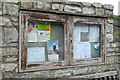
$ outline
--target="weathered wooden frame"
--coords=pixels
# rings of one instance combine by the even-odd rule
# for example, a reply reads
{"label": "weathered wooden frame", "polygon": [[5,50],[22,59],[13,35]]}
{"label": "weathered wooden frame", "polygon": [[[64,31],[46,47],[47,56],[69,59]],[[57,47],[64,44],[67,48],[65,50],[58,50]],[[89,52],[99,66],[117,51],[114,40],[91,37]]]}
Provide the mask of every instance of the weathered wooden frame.
{"label": "weathered wooden frame", "polygon": [[[105,60],[105,46],[103,46],[101,48],[101,58],[93,58],[87,59],[73,60],[73,37],[74,27],[74,23],[81,23],[96,24],[100,24],[101,26],[101,43],[104,45],[105,45],[105,20],[104,18],[98,19],[100,18],[82,17],[66,15],[61,15],[42,13],[34,12],[20,11],[20,15],[19,20],[20,18],[19,25],[20,25],[19,32],[19,72],[29,71],[42,70],[51,69],[55,69],[69,67],[76,67],[76,65],[81,66],[86,65],[86,66],[91,64],[92,63],[96,63],[100,62],[100,64],[104,62]],[[48,61],[37,63],[30,64],[30,66],[35,66],[31,68],[28,67],[26,62],[27,56],[27,46],[26,42],[27,43],[26,39],[27,39],[26,33],[27,29],[26,28],[27,24],[26,24],[28,19],[35,20],[52,21],[60,22],[64,22],[65,23],[64,30],[64,61]],[[84,65],[81,65],[82,64]],[[37,67],[38,66],[40,67]]]}
{"label": "weathered wooden frame", "polygon": [[[71,65],[83,65],[88,64],[86,65],[91,64],[96,64],[97,62],[97,64],[105,61],[105,53],[106,55],[105,48],[105,40],[106,42],[105,37],[105,19],[98,18],[94,18],[88,17],[90,18],[86,17],[88,18],[84,17],[74,17],[74,23],[79,23],[92,24],[96,24],[101,25],[100,30],[100,42],[101,46],[100,49],[101,57],[100,58],[96,58],[82,59],[73,60],[73,54],[70,56],[72,56],[71,59]],[[74,25],[72,25],[73,29],[74,27]],[[74,33],[74,28],[73,30]],[[72,39],[73,41],[73,38]],[[73,48],[73,45],[72,46]],[[72,51],[73,53],[73,50]]]}

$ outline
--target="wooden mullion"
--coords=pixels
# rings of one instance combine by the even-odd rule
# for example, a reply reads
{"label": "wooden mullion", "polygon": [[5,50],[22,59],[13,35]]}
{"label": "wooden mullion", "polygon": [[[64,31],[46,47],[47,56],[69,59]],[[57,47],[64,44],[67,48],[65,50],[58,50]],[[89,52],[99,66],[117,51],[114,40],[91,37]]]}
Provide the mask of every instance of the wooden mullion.
{"label": "wooden mullion", "polygon": [[70,51],[69,49],[70,53],[69,51],[70,58],[69,60],[70,62],[70,66],[72,64],[73,58],[73,44],[74,36],[73,38],[74,30],[74,17],[70,17],[69,22],[70,26],[69,24],[69,33],[70,31],[69,36],[69,38],[70,42],[69,40]]}
{"label": "wooden mullion", "polygon": [[72,61],[73,49],[73,23],[74,25],[73,21],[73,17],[67,16],[66,15],[65,22],[65,42],[64,40],[65,44],[65,51],[64,49],[65,53],[64,51],[65,56],[64,57],[66,65],[70,65],[71,61]]}
{"label": "wooden mullion", "polygon": [[105,24],[106,20],[103,20],[102,23],[104,24],[101,24],[101,30],[102,28],[101,35],[101,44],[102,42],[101,47],[102,47],[101,50],[101,54],[102,60],[104,63],[105,59],[105,54],[106,54],[105,50],[106,52],[105,47],[106,43],[105,45],[106,40],[105,37],[106,29]]}
{"label": "wooden mullion", "polygon": [[64,36],[65,34],[64,38],[65,36],[64,43],[65,46],[64,49],[65,47],[64,51],[64,55],[65,65],[69,65],[69,48],[70,50],[69,43],[69,27],[68,29],[69,23],[69,16],[66,16],[65,19],[65,32]]}

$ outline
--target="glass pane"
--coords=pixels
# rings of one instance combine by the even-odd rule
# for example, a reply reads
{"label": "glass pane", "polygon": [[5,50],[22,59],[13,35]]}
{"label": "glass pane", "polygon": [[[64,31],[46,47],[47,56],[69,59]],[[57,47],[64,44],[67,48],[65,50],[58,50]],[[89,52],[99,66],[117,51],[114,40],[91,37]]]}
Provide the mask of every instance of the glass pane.
{"label": "glass pane", "polygon": [[74,46],[73,44],[74,48],[74,50],[73,48],[74,52],[73,59],[77,59],[88,58],[93,58],[100,57],[100,25],[92,24],[87,24],[75,23],[74,26]]}
{"label": "glass pane", "polygon": [[53,61],[64,60],[64,23],[60,22],[50,22],[46,21],[32,20],[28,20],[27,33],[27,47],[28,45],[27,50],[27,62],[33,62],[48,61]]}

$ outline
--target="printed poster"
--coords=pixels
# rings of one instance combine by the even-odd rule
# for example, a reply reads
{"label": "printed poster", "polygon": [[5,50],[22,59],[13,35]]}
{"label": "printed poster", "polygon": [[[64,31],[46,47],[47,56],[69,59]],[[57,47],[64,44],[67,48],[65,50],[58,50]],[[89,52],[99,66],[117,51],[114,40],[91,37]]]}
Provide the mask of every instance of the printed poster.
{"label": "printed poster", "polygon": [[28,26],[28,30],[27,33],[28,31],[27,36],[28,42],[37,42],[37,27],[34,23],[30,22],[29,22]]}
{"label": "printed poster", "polygon": [[38,42],[47,42],[45,41],[50,40],[50,22],[39,22],[38,25],[37,30],[38,30],[37,34]]}
{"label": "printed poster", "polygon": [[58,47],[58,40],[48,40],[47,45],[48,55],[48,59],[49,61],[54,60],[59,60],[59,56]]}

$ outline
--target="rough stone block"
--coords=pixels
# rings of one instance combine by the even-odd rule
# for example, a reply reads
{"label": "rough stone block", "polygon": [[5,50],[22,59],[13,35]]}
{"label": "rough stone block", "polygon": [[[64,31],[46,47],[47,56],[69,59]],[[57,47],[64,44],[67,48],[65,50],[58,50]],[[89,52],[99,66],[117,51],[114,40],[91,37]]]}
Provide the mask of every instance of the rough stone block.
{"label": "rough stone block", "polygon": [[51,5],[48,3],[46,3],[44,9],[44,10],[48,10],[51,9]]}
{"label": "rough stone block", "polygon": [[2,26],[0,26],[0,47],[2,47],[3,40],[2,39]]}
{"label": "rough stone block", "polygon": [[114,59],[115,62],[118,63],[119,63],[119,59],[120,60],[118,56],[115,56]]}
{"label": "rough stone block", "polygon": [[24,8],[32,8],[32,2],[26,2],[28,1],[24,2],[21,2],[21,6]]}
{"label": "rough stone block", "polygon": [[[82,2],[76,2],[72,1],[68,2],[70,1],[66,2],[66,5],[71,5],[78,6],[82,6],[81,3]],[[64,3],[63,2],[63,4],[64,4]]]}
{"label": "rough stone block", "polygon": [[18,20],[18,17],[12,17],[11,20],[15,22],[19,21]]}
{"label": "rough stone block", "polygon": [[114,63],[114,56],[110,56],[112,57],[106,57],[106,63]]}
{"label": "rough stone block", "polygon": [[115,48],[116,46],[117,48],[117,43],[111,43],[111,47]]}
{"label": "rough stone block", "polygon": [[0,48],[0,63],[2,60],[2,48]]}
{"label": "rough stone block", "polygon": [[72,70],[57,70],[55,73],[54,77],[62,77],[67,76],[71,76],[72,72]]}
{"label": "rough stone block", "polygon": [[2,11],[0,9],[0,15],[2,15]]}
{"label": "rough stone block", "polygon": [[18,26],[18,22],[13,22],[14,27],[15,26]]}
{"label": "rough stone block", "polygon": [[3,76],[5,77],[3,78],[12,78],[13,75],[12,72],[4,72]]}
{"label": "rough stone block", "polygon": [[[19,74],[16,76],[14,77],[17,78],[35,78],[36,75],[34,76],[33,77],[31,73],[22,73],[24,74]],[[36,78],[41,78],[39,77],[40,75]]]}
{"label": "rough stone block", "polygon": [[7,64],[3,64],[2,63],[1,68],[3,71],[3,72],[7,71],[11,71],[12,72],[17,66],[17,64],[13,63],[5,63]]}
{"label": "rough stone block", "polygon": [[[19,0],[15,0],[13,1],[13,0],[2,0],[4,2],[14,3],[17,4],[19,2]],[[20,0],[21,1],[21,0]]]}
{"label": "rough stone block", "polygon": [[106,46],[107,48],[110,47],[110,43],[108,42],[106,42]]}
{"label": "rough stone block", "polygon": [[6,62],[13,62],[17,60],[17,58],[16,58],[10,57],[12,58],[8,58],[7,57]]}
{"label": "rough stone block", "polygon": [[82,5],[87,7],[91,6],[91,3],[87,2],[82,2]]}
{"label": "rough stone block", "polygon": [[16,48],[11,48],[13,47],[9,48],[3,48],[2,51],[3,55],[2,53],[3,56],[15,55],[15,56],[18,55],[18,49]]}
{"label": "rough stone block", "polygon": [[18,14],[19,6],[15,4],[4,3],[3,8],[3,13],[6,14],[17,16],[18,16]]}
{"label": "rough stone block", "polygon": [[65,5],[64,7],[64,11],[72,13],[77,13],[82,12],[82,9],[80,7],[68,5]]}
{"label": "rough stone block", "polygon": [[64,5],[62,4],[52,4],[52,9],[55,10],[63,11]]}
{"label": "rough stone block", "polygon": [[0,8],[2,8],[2,2],[0,0]]}
{"label": "rough stone block", "polygon": [[88,73],[96,73],[98,71],[98,67],[96,66],[89,66],[88,71]]}
{"label": "rough stone block", "polygon": [[95,12],[93,8],[89,8],[85,7],[83,9],[83,13],[86,14],[94,14]]}
{"label": "rough stone block", "polygon": [[86,67],[82,67],[84,68],[74,69],[73,71],[73,75],[80,75],[88,73],[88,68]]}
{"label": "rough stone block", "polygon": [[10,20],[11,19],[9,19],[5,17],[1,17],[0,15],[0,25],[5,26],[11,26],[12,24]]}
{"label": "rough stone block", "polygon": [[112,10],[114,9],[114,6],[110,4],[104,4],[103,6],[105,9]]}
{"label": "rough stone block", "polygon": [[107,70],[107,66],[105,65],[101,65],[101,71],[106,71]]}
{"label": "rough stone block", "polygon": [[107,33],[111,33],[112,35],[113,31],[113,24],[107,24],[106,27],[106,31]]}
{"label": "rough stone block", "polygon": [[91,4],[95,7],[102,7],[102,4],[100,3],[93,3]]}
{"label": "rough stone block", "polygon": [[96,9],[96,15],[104,15],[104,9]]}
{"label": "rough stone block", "polygon": [[108,19],[107,21],[108,23],[113,24],[113,19]]}
{"label": "rough stone block", "polygon": [[5,41],[8,42],[17,42],[18,40],[18,32],[16,28],[5,28],[4,32],[5,34]]}
{"label": "rough stone block", "polygon": [[114,52],[114,49],[113,48],[109,48],[108,47],[107,52]]}
{"label": "rough stone block", "polygon": [[51,9],[51,4],[44,2],[34,2],[34,8],[45,10],[47,10]]}
{"label": "rough stone block", "polygon": [[4,43],[3,42],[2,47],[17,47],[18,45],[18,43]]}
{"label": "rough stone block", "polygon": [[105,15],[108,16],[113,16],[113,12],[108,10],[105,10]]}
{"label": "rough stone block", "polygon": [[3,24],[3,18],[4,17],[0,16],[0,26],[4,25]]}
{"label": "rough stone block", "polygon": [[17,67],[15,71],[16,71],[17,74],[18,72],[18,68]]}
{"label": "rough stone block", "polygon": [[113,40],[113,34],[107,34],[106,37],[107,37],[107,41],[112,42]]}
{"label": "rough stone block", "polygon": [[[35,78],[39,78],[43,77],[48,78],[53,78],[54,76],[54,71],[38,71],[40,72],[36,72],[32,73],[32,76]],[[46,75],[45,76],[45,74],[46,74]]]}
{"label": "rough stone block", "polygon": [[39,9],[43,9],[44,8],[46,3],[44,2],[36,2],[38,3],[34,3],[34,7]]}
{"label": "rough stone block", "polygon": [[120,49],[119,48],[115,48],[115,52],[120,53]]}

